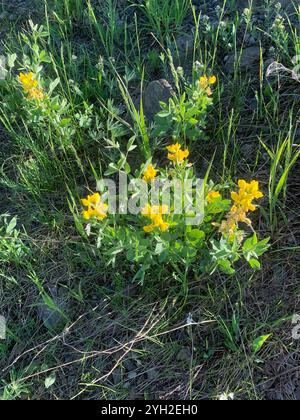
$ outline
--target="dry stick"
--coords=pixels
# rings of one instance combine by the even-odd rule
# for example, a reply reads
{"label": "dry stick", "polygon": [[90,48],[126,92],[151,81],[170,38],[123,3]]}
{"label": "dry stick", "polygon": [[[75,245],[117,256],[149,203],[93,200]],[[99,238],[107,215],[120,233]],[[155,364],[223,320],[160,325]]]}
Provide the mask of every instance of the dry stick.
{"label": "dry stick", "polygon": [[[168,334],[177,330],[182,329],[188,326],[195,325],[210,323],[216,321],[208,321],[197,323],[189,323],[172,329],[158,334],[152,337],[147,335],[157,324],[162,318],[157,319],[146,332],[141,335],[142,332],[145,328],[150,318],[149,317],[145,324],[135,338],[131,343],[129,347],[121,357],[117,361],[113,367],[108,373],[97,379],[93,380],[91,384],[78,384],[81,385],[85,385],[85,388],[78,393],[73,397],[71,398],[72,400],[76,398],[84,392],[89,387],[93,386],[98,383],[102,381],[107,379],[114,371],[119,365],[128,353],[130,353],[134,345],[135,344],[143,340],[143,339],[147,339],[151,340],[152,338]],[[128,345],[124,344],[121,348],[125,348]]]}
{"label": "dry stick", "polygon": [[[79,359],[65,363],[61,365],[50,368],[44,370],[20,379],[20,382],[23,382],[29,379],[31,379],[37,376],[48,373],[52,371],[72,365],[85,360],[85,361],[97,356],[104,354],[111,354],[116,353],[120,351],[133,343],[133,344],[139,342],[143,339],[144,335],[139,337],[148,323],[154,310],[154,308],[148,319],[141,330],[138,334],[136,334],[135,338],[124,344],[119,346],[113,347],[113,348],[101,351],[95,353]],[[151,331],[151,330],[160,320],[159,318],[149,329],[146,334]],[[64,335],[62,333],[61,335],[54,339],[60,338]]]}
{"label": "dry stick", "polygon": [[[145,333],[143,332],[148,324],[155,309],[154,307],[151,313],[141,329],[132,340],[122,345],[116,346],[106,350],[95,352],[86,356],[86,352],[84,358],[77,359],[58,366],[52,367],[28,376],[21,379],[20,382],[24,382],[40,375],[44,374],[81,362],[103,354],[113,354],[127,348],[125,352],[118,360],[112,369],[107,374],[96,380],[94,380],[92,385],[104,379],[107,379],[114,371],[123,359],[132,349],[134,345],[146,339],[151,340],[156,337],[166,335],[170,333],[187,327],[191,325],[201,325],[214,322],[216,320],[210,320],[192,324],[188,323],[174,328],[170,330],[154,335],[153,337],[148,335],[153,328],[158,324],[164,314],[156,320]],[[50,344],[56,340],[63,339],[80,320],[88,314],[87,312],[79,317],[76,321],[61,334],[25,352],[16,358],[13,363],[6,367],[3,371],[7,370],[15,364],[20,358],[29,353],[44,345],[43,350]],[[75,398],[85,391],[86,388],[71,399]],[[99,305],[92,310],[95,311],[99,306]]]}
{"label": "dry stick", "polygon": [[[139,343],[141,341],[146,338],[151,339],[155,337],[165,335],[178,330],[185,328],[191,324],[186,324],[173,329],[158,334],[152,337],[148,337],[147,335],[154,327],[160,320],[159,318],[149,329],[146,333],[139,337],[139,336],[145,327],[145,324],[139,333],[138,333],[134,339],[118,347],[117,346],[107,350],[96,352],[93,354],[86,357],[82,358],[54,367],[45,370],[23,378],[19,381],[25,381],[34,377],[51,372],[52,371],[72,365],[78,363],[83,361],[81,360],[88,360],[94,357],[104,354],[112,354],[116,353],[120,351],[128,346],[132,346],[129,348],[131,349],[133,344]],[[202,322],[192,325],[202,325],[207,323],[216,322],[214,321],[206,321]],[[104,375],[104,377],[111,374],[111,373]],[[96,381],[103,380],[101,378]],[[113,373],[115,366],[112,371]],[[128,352],[127,350],[125,356]]]}
{"label": "dry stick", "polygon": [[[36,350],[42,346],[44,346],[43,350],[47,348],[47,346],[57,340],[64,338],[77,323],[83,318],[91,312],[85,312],[87,313],[81,315],[75,322],[68,327],[60,334],[50,339],[43,343],[39,344],[32,348],[28,350],[27,350],[16,358],[12,363],[5,367],[2,371],[3,372],[9,369],[19,361],[23,356]],[[93,311],[97,310],[100,305],[99,305],[92,309],[92,311]]]}
{"label": "dry stick", "polygon": [[[129,346],[122,356],[120,356],[116,363],[108,373],[97,379],[94,379],[91,384],[86,385],[84,389],[83,389],[73,397],[71,398],[72,400],[76,398],[84,392],[88,387],[93,386],[98,383],[109,378],[109,377],[115,370],[126,356],[129,352],[130,353],[133,347],[136,343],[141,341],[142,339],[147,337],[148,333],[157,325],[162,318],[164,314],[164,313],[161,314],[155,322],[153,322],[149,329],[144,333],[143,332],[146,328],[147,325],[150,321],[152,314],[154,310],[153,310],[151,314],[149,316],[146,322],[136,336],[131,342]],[[127,346],[128,345],[124,344],[123,348],[126,348]]]}

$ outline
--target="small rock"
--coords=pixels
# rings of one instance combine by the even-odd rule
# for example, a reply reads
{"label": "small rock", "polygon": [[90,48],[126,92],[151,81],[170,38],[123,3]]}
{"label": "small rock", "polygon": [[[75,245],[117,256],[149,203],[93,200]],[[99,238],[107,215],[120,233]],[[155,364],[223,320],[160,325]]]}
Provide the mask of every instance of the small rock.
{"label": "small rock", "polygon": [[274,63],[275,63],[275,60],[272,58],[268,58],[264,61],[264,65],[266,69]]}
{"label": "small rock", "polygon": [[[147,86],[143,94],[143,107],[145,116],[148,121],[151,122],[153,121],[156,114],[161,111],[161,107],[160,102],[168,103],[169,99],[173,96],[174,92],[172,87],[167,80],[161,79],[152,82]],[[140,103],[139,98],[135,103],[136,108],[139,109]]]}
{"label": "small rock", "polygon": [[[186,34],[177,38],[175,42],[175,45],[172,52],[173,57],[175,57],[175,65],[185,64],[189,60],[189,64],[193,58],[194,50],[194,34]],[[176,62],[178,58],[179,62]]]}
{"label": "small rock", "polygon": [[241,144],[240,148],[240,152],[244,158],[248,160],[253,158],[254,153],[258,152],[257,151],[253,144],[249,143],[243,143],[245,144]]}
{"label": "small rock", "polygon": [[[242,52],[242,53],[239,60],[241,70],[249,70],[253,69],[254,66],[258,64],[260,60],[261,48],[258,46],[253,46],[251,47],[245,48]],[[230,73],[234,73],[234,66],[239,57],[239,52],[237,55],[233,54],[229,56],[225,66],[226,70]],[[262,52],[264,53],[264,49]]]}
{"label": "small rock", "polygon": [[184,362],[190,363],[191,359],[191,352],[190,348],[186,347],[184,348],[182,348],[177,355],[176,359],[179,361]]}
{"label": "small rock", "polygon": [[60,312],[51,309],[43,303],[38,309],[39,316],[42,320],[47,329],[51,331],[56,331],[63,328],[65,324],[65,320],[62,316]]}
{"label": "small rock", "polygon": [[250,36],[247,43],[248,43],[249,46],[253,46],[255,45],[257,41],[256,40],[253,36]]}
{"label": "small rock", "polygon": [[65,304],[62,299],[58,297],[57,287],[51,287],[50,290],[51,297],[56,306],[57,306],[58,310],[53,309],[48,306],[42,301],[38,307],[37,311],[40,318],[43,322],[46,328],[54,332],[61,330],[65,327],[66,319],[63,315],[63,313],[66,309]]}

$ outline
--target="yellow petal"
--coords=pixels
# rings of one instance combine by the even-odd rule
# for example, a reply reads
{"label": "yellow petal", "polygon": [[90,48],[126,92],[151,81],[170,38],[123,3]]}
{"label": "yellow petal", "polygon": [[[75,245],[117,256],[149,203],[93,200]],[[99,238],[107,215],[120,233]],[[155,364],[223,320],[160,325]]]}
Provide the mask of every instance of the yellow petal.
{"label": "yellow petal", "polygon": [[164,222],[160,224],[160,228],[162,232],[166,232],[169,228],[169,224],[165,222]]}
{"label": "yellow petal", "polygon": [[83,210],[82,215],[85,220],[89,220],[91,217],[90,212],[88,211],[84,211]]}
{"label": "yellow petal", "polygon": [[216,76],[211,76],[209,79],[209,83],[210,85],[214,85],[217,81],[217,80]]}
{"label": "yellow petal", "polygon": [[178,143],[172,145],[171,146],[167,146],[167,150],[171,153],[175,153],[179,151],[181,149],[181,145]]}
{"label": "yellow petal", "polygon": [[238,183],[238,185],[240,189],[245,189],[247,186],[247,184],[245,180],[239,180]]}
{"label": "yellow petal", "polygon": [[143,229],[146,233],[149,233],[153,231],[154,229],[154,225],[150,224],[152,225],[144,226]]}
{"label": "yellow petal", "polygon": [[202,76],[201,78],[200,76],[199,82],[201,89],[205,89],[207,86],[208,82],[208,78],[206,76]]}
{"label": "yellow petal", "polygon": [[89,207],[89,201],[86,199],[81,199],[81,201],[82,205],[87,207],[88,205]]}
{"label": "yellow petal", "polygon": [[238,194],[235,192],[231,192],[231,197],[233,201],[238,202],[240,198]]}

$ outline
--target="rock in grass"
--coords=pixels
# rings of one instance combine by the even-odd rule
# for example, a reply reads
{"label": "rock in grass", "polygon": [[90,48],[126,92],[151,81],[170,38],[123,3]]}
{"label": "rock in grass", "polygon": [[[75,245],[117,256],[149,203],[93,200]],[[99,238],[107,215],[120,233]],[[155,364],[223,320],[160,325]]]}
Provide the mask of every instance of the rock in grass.
{"label": "rock in grass", "polygon": [[65,325],[65,319],[62,317],[60,312],[51,309],[47,306],[44,304],[40,304],[38,311],[39,316],[47,329],[53,332],[55,332],[63,329]]}
{"label": "rock in grass", "polygon": [[57,289],[56,287],[51,287],[50,291],[52,300],[57,309],[51,307],[44,302],[42,299],[37,310],[39,318],[43,321],[44,324],[47,329],[54,333],[57,332],[62,331],[66,324],[66,317],[63,315],[66,309],[66,305],[63,299],[58,296]]}
{"label": "rock in grass", "polygon": [[176,39],[173,47],[171,50],[174,61],[175,66],[183,66],[187,70],[191,68],[191,64],[193,60],[194,50],[194,33],[188,33],[183,35],[182,35]]}
{"label": "rock in grass", "polygon": [[[160,102],[168,103],[170,98],[173,96],[174,92],[172,87],[168,81],[164,79],[159,79],[161,80],[156,80],[149,83],[144,92],[142,98],[144,114],[148,122],[152,122],[156,114],[161,111],[161,107]],[[136,108],[139,110],[140,106],[140,98],[135,103]]]}
{"label": "rock in grass", "polygon": [[[261,53],[261,49],[260,46],[253,46],[246,48],[242,51],[241,55],[238,51],[237,55],[233,54],[228,57],[225,67],[228,73],[234,73],[235,68],[235,64],[239,59],[239,67],[242,71],[251,70],[252,70],[257,67],[260,60]],[[264,50],[262,50],[262,53],[264,53]]]}
{"label": "rock in grass", "polygon": [[177,361],[182,362],[190,363],[191,359],[191,352],[190,348],[186,347],[183,347],[178,353],[176,357]]}

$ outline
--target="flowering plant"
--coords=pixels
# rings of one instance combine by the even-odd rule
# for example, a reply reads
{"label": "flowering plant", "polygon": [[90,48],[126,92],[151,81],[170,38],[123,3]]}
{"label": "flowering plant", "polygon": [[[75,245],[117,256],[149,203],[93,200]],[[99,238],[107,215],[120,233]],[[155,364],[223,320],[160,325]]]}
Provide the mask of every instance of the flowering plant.
{"label": "flowering plant", "polygon": [[[238,183],[239,191],[233,190],[227,199],[228,185],[216,185],[212,182],[204,181],[199,190],[203,205],[199,210],[196,194],[189,196],[190,205],[181,212],[177,211],[175,201],[183,203],[185,191],[179,191],[178,183],[171,184],[170,196],[166,196],[168,181],[180,181],[189,180],[192,186],[192,190],[196,190],[197,181],[192,164],[188,160],[190,151],[177,142],[167,147],[167,157],[170,163],[166,168],[158,168],[151,162],[146,163],[139,171],[139,181],[143,181],[152,193],[158,185],[155,203],[148,201],[141,207],[139,214],[111,214],[109,206],[109,195],[105,191],[102,197],[97,193],[82,200],[83,206],[88,208],[82,211],[82,222],[88,222],[86,232],[90,240],[94,236],[101,252],[108,256],[108,264],[116,264],[119,258],[126,256],[127,261],[134,264],[136,273],[133,279],[143,282],[153,266],[159,267],[162,263],[183,266],[192,270],[195,274],[212,273],[218,269],[228,274],[235,273],[234,264],[243,256],[253,269],[260,268],[259,257],[268,249],[268,239],[259,242],[248,214],[258,209],[254,201],[264,197],[256,180],[249,183],[242,179]],[[137,190],[133,188],[132,197],[136,196]],[[188,218],[194,220],[192,224],[187,222]],[[77,225],[81,220],[76,215]]]}
{"label": "flowering plant", "polygon": [[171,134],[174,140],[181,138],[185,142],[199,140],[203,135],[203,129],[205,128],[207,111],[208,107],[214,102],[212,98],[213,92],[212,87],[216,84],[217,80],[216,76],[208,76],[196,73],[195,82],[191,83],[186,82],[185,78],[181,75],[182,82],[184,86],[183,94],[180,92],[179,79],[177,83],[179,93],[170,98],[169,103],[161,103],[163,110],[156,115],[156,126],[154,132],[154,136],[163,137]]}

